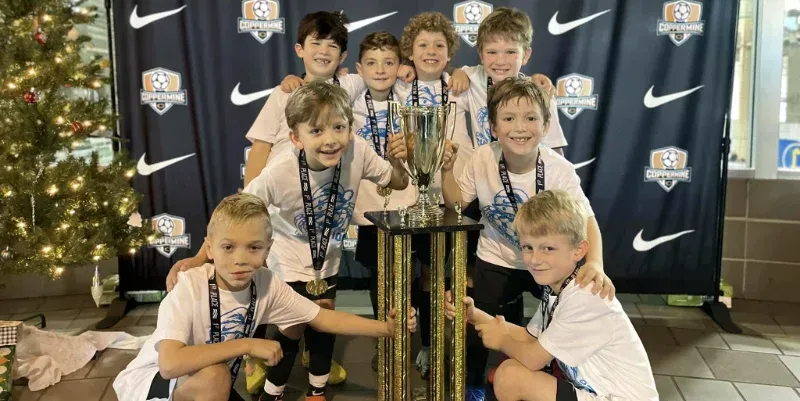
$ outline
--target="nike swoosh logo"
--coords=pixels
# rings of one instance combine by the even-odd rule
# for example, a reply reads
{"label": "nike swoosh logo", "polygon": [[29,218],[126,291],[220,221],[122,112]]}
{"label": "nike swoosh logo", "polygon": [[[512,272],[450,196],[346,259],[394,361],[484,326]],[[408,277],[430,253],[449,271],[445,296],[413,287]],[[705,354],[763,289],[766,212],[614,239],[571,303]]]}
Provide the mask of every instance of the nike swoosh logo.
{"label": "nike swoosh logo", "polygon": [[353,22],[347,24],[348,32],[352,32],[356,30],[364,27],[378,21],[388,17],[397,13],[397,11],[389,13],[370,18],[365,19]]}
{"label": "nike swoosh logo", "polygon": [[667,95],[659,96],[654,96],[652,92],[654,87],[655,86],[651,86],[648,91],[645,95],[643,101],[645,106],[649,108],[655,108],[688,95],[704,87],[704,85],[701,85],[694,88],[687,90]]}
{"label": "nike swoosh logo", "polygon": [[138,162],[137,166],[137,170],[140,175],[147,176],[157,171],[195,155],[194,153],[171,159],[157,163],[151,164],[146,164],[145,159],[146,153],[141,156]]}
{"label": "nike swoosh logo", "polygon": [[139,5],[135,5],[133,10],[130,16],[129,22],[131,26],[135,29],[139,29],[151,23],[167,17],[171,16],[180,12],[188,6],[185,5],[176,9],[152,14],[141,17],[139,16],[137,10]]}
{"label": "nike swoosh logo", "polygon": [[239,92],[240,83],[237,83],[232,92],[230,98],[231,102],[235,105],[240,106],[245,105],[252,102],[270,95],[274,89],[274,88],[269,89],[248,94],[243,94]]}
{"label": "nike swoosh logo", "polygon": [[579,163],[573,164],[573,165],[576,170],[586,166],[590,164],[595,161],[596,158],[592,158],[592,159]]}
{"label": "nike swoosh logo", "polygon": [[684,235],[694,232],[694,230],[688,230],[679,232],[675,234],[663,236],[657,238],[649,241],[643,240],[642,237],[643,230],[640,230],[636,236],[633,241],[633,248],[637,251],[641,252],[645,252],[650,250],[655,247],[662,244],[676,239]]}
{"label": "nike swoosh logo", "polygon": [[566,23],[560,23],[557,21],[558,11],[553,15],[549,22],[548,27],[549,32],[553,35],[559,35],[563,34],[580,26],[587,23],[592,20],[602,15],[611,11],[610,9],[604,11]]}

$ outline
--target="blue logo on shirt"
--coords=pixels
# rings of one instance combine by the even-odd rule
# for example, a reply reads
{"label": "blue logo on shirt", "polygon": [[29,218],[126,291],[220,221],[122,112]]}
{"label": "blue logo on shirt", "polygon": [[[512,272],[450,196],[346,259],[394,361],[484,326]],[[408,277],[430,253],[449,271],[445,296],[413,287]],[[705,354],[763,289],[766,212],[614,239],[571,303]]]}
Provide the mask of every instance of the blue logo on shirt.
{"label": "blue logo on shirt", "polygon": [[[520,245],[517,235],[513,229],[512,224],[515,217],[515,211],[504,189],[500,189],[494,197],[491,205],[483,206],[482,211],[483,215],[495,229],[501,233],[509,242],[519,249]],[[514,195],[517,205],[520,206],[529,199],[529,195],[525,191],[515,188]]]}
{"label": "blue logo on shirt", "polygon": [[[376,111],[376,117],[378,128],[378,134],[381,141],[381,146],[383,146],[388,135],[386,123],[387,121],[387,110],[383,110],[379,111]],[[368,117],[367,116],[364,126],[360,128],[356,132],[356,134],[367,140],[371,148],[374,147],[372,136],[373,138],[372,128]],[[400,131],[400,127],[399,118],[395,116],[393,124],[394,132],[399,133]]]}
{"label": "blue logo on shirt", "polygon": [[[334,211],[334,218],[331,236],[331,240],[340,241],[343,239],[350,221],[355,205],[353,201],[355,197],[355,192],[351,189],[345,189],[340,183]],[[312,200],[314,208],[314,212],[317,228],[317,234],[321,235],[323,228],[328,199],[330,195],[331,183],[329,182],[318,188],[312,195]],[[307,234],[305,215],[301,209],[296,215],[295,219],[295,225],[298,231],[304,235]]]}
{"label": "blue logo on shirt", "polygon": [[[248,309],[244,307],[237,307],[225,313],[220,317],[221,329],[221,342],[244,338],[244,331],[245,317]],[[209,339],[205,344],[210,344],[213,342]],[[209,338],[211,338],[211,328],[209,328]]]}
{"label": "blue logo on shirt", "polygon": [[[434,87],[419,84],[419,106],[437,106],[441,104],[441,95],[437,95],[434,90]],[[407,107],[408,106],[413,104],[413,93],[410,93],[407,98],[405,103]]]}
{"label": "blue logo on shirt", "polygon": [[479,109],[477,116],[477,121],[479,126],[476,135],[478,146],[486,144],[491,142],[492,140],[491,128],[489,123],[488,108],[485,106]]}

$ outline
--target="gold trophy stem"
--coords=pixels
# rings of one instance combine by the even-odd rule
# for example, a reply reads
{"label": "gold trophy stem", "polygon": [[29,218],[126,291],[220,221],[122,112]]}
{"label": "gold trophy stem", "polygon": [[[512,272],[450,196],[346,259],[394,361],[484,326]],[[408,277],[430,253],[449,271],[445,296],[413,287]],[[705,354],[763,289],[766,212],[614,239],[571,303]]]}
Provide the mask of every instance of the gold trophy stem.
{"label": "gold trophy stem", "polygon": [[392,354],[393,376],[393,401],[411,401],[411,390],[409,373],[411,348],[411,337],[405,329],[407,325],[411,277],[411,235],[398,235],[392,237],[394,250],[393,267],[393,276],[390,280],[394,283],[393,294],[393,303],[392,308],[396,310],[395,321],[397,329],[394,334]]}
{"label": "gold trophy stem", "polygon": [[466,296],[466,268],[467,244],[465,231],[454,232],[454,262],[452,266],[452,296],[456,311],[452,324],[452,332],[450,348],[450,390],[451,400],[458,401],[465,400],[465,359],[466,317],[466,308],[461,300]]}
{"label": "gold trophy stem", "polygon": [[[378,229],[378,254],[377,279],[378,287],[377,291],[378,313],[378,320],[386,322],[391,302],[389,298],[389,294],[393,294],[392,284],[389,279],[387,268],[392,265],[391,261],[392,251],[391,244],[387,243],[387,234],[383,231]],[[393,377],[392,364],[388,363],[393,345],[393,339],[389,337],[382,337],[378,339],[378,401],[393,401],[391,388],[387,385],[391,377]]]}
{"label": "gold trophy stem", "polygon": [[444,269],[445,257],[445,243],[446,233],[440,232],[431,234],[431,247],[432,251],[430,264],[431,280],[432,287],[430,292],[431,302],[431,361],[429,381],[430,394],[429,401],[444,401],[445,395],[445,318],[444,313],[445,279]]}

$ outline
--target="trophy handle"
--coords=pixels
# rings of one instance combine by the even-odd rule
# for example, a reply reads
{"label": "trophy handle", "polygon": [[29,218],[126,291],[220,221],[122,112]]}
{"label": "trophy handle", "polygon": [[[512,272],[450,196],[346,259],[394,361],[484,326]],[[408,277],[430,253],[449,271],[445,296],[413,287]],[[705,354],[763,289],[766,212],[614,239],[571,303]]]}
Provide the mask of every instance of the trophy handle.
{"label": "trophy handle", "polygon": [[[454,102],[449,102],[449,104],[440,106],[445,110],[445,125],[444,129],[445,133],[444,138],[441,142],[441,145],[437,153],[436,166],[434,170],[438,172],[441,168],[443,164],[443,158],[445,150],[445,140],[453,141],[455,127],[456,103]],[[448,128],[452,122],[452,129]],[[453,112],[453,116],[451,119],[451,110]]]}
{"label": "trophy handle", "polygon": [[[398,111],[403,107],[398,101],[387,101],[387,131],[391,133],[393,136],[399,134],[395,131],[394,122],[395,117],[398,116],[401,132],[405,134],[405,125],[401,113]],[[408,154],[411,150],[407,148],[407,155],[406,160],[401,160],[401,165],[409,177],[412,181],[413,185],[417,185],[417,180],[414,173],[410,169],[408,161]],[[406,141],[406,145],[408,148],[408,139],[404,134],[404,140]]]}

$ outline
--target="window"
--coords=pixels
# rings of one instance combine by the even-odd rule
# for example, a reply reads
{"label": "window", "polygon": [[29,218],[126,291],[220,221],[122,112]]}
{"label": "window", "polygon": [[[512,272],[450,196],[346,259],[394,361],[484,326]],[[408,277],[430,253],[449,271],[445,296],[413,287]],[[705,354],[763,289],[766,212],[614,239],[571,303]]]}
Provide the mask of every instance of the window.
{"label": "window", "polygon": [[778,136],[778,170],[800,170],[800,0],[785,0],[784,11],[783,38],[783,50],[780,92],[780,101],[778,117],[780,125]]}
{"label": "window", "polygon": [[755,26],[755,12],[756,0],[742,0],[739,7],[734,74],[730,115],[731,125],[730,129],[731,143],[729,158],[729,168],[751,168],[752,134],[752,95],[754,46],[753,46]]}

